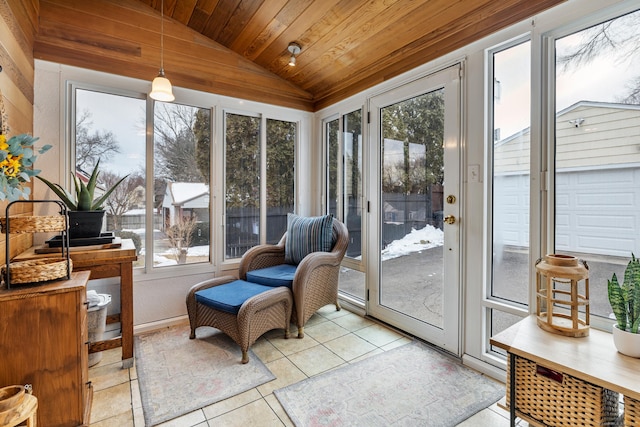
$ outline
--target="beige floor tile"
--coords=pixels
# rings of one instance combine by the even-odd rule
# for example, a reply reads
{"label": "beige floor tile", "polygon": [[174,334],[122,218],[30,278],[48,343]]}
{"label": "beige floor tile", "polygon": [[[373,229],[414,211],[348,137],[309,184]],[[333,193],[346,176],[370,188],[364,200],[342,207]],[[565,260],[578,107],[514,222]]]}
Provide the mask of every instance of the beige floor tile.
{"label": "beige floor tile", "polygon": [[206,426],[206,419],[202,410],[197,410],[174,419],[158,425],[158,427],[192,427],[197,425],[204,422]]}
{"label": "beige floor tile", "polygon": [[331,321],[327,321],[313,326],[305,327],[305,336],[309,337],[314,339],[320,343],[324,343],[349,333],[349,331],[342,327]]}
{"label": "beige floor tile", "polygon": [[354,333],[364,339],[376,346],[381,347],[399,339],[404,336],[395,332],[388,328],[378,324],[375,324],[368,327],[355,331]]}
{"label": "beige floor tile", "polygon": [[310,337],[305,337],[301,339],[294,337],[288,339],[280,338],[273,338],[269,340],[276,348],[286,356],[302,351],[320,344],[317,341]]}
{"label": "beige floor tile", "polygon": [[404,336],[392,342],[381,347],[384,351],[388,351],[395,348],[408,344],[412,342],[412,339]]}
{"label": "beige floor tile", "polygon": [[117,362],[106,364],[101,363],[91,368],[89,372],[89,378],[94,388],[94,392],[108,388],[119,384],[128,383],[130,379],[129,369],[122,369],[122,364],[118,360]]}
{"label": "beige floor tile", "polygon": [[280,403],[274,394],[270,394],[264,398],[267,403],[276,414],[282,423],[287,427],[294,427],[293,423]]}
{"label": "beige floor tile", "polygon": [[101,390],[93,392],[93,399],[91,411],[91,421],[94,423],[125,413],[132,411],[131,402],[130,383],[124,383]]}
{"label": "beige floor tile", "polygon": [[[264,337],[260,337],[251,347],[251,349],[254,353],[263,363],[267,363],[278,359],[284,357],[283,353],[278,350],[269,340]],[[292,337],[288,339],[295,339],[295,337]]]}
{"label": "beige floor tile", "polygon": [[260,399],[235,410],[224,414],[218,417],[209,420],[209,425],[229,427],[280,427],[284,425],[264,399]]}
{"label": "beige floor tile", "polygon": [[350,361],[376,349],[374,345],[352,333],[342,336],[336,339],[324,343],[325,346],[334,353],[346,361]]}
{"label": "beige floor tile", "polygon": [[349,363],[356,363],[360,361],[384,352],[381,348],[376,347],[374,350],[354,359],[349,361]]}
{"label": "beige floor tile", "polygon": [[133,412],[134,420],[134,426],[137,427],[145,427],[144,416],[144,414],[142,408],[134,408]]}
{"label": "beige floor tile", "polygon": [[352,332],[375,324],[376,323],[359,315],[352,313],[348,312],[343,316],[333,319],[333,322]]}
{"label": "beige floor tile", "polygon": [[495,412],[489,409],[486,409],[479,412],[473,416],[461,423],[456,426],[459,427],[485,427],[489,426],[494,427],[509,427],[509,420],[501,416]]}
{"label": "beige floor tile", "polygon": [[347,310],[342,309],[337,311],[335,305],[329,304],[317,310],[318,314],[328,319],[333,319],[344,316],[351,313]]}
{"label": "beige floor tile", "polygon": [[289,358],[294,364],[308,376],[310,377],[329,370],[345,363],[345,360],[336,355],[324,346],[319,345],[309,349],[290,355]]}
{"label": "beige floor tile", "polygon": [[140,392],[139,383],[137,379],[131,381],[131,403],[134,410],[142,407],[141,397]]}
{"label": "beige floor tile", "polygon": [[[305,325],[305,328],[317,325],[328,321],[328,319],[324,317],[317,313],[314,313],[307,321]],[[297,327],[296,325],[292,325],[292,331],[297,331]]]}
{"label": "beige floor tile", "polygon": [[122,413],[112,417],[107,418],[97,422],[92,422],[90,426],[101,427],[134,427],[134,422],[133,411],[130,411]]}
{"label": "beige floor tile", "polygon": [[206,419],[214,418],[248,404],[249,403],[262,398],[262,396],[255,388],[245,392],[208,406],[203,409]]}
{"label": "beige floor tile", "polygon": [[267,368],[273,373],[276,379],[257,387],[262,396],[266,396],[270,394],[275,390],[300,381],[308,377],[290,361],[286,357],[266,364]]}

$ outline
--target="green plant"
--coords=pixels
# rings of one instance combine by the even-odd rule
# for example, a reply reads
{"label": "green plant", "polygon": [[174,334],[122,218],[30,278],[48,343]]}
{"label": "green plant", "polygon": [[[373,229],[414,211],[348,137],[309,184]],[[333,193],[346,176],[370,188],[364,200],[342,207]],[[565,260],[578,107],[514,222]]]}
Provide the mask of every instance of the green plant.
{"label": "green plant", "polygon": [[[39,174],[40,170],[33,168],[37,156],[35,152],[34,144],[39,138],[24,134],[18,135],[7,139],[6,135],[1,134],[0,129],[0,200],[4,200],[15,201],[21,198],[27,199],[31,193],[31,188],[23,185],[30,182],[32,177]],[[42,154],[51,148],[51,145],[46,145],[39,149],[38,153]]]}
{"label": "green plant", "polygon": [[618,324],[618,329],[633,333],[637,333],[640,325],[640,261],[632,254],[632,258],[627,265],[624,276],[624,283],[620,285],[614,272],[612,279],[608,281],[608,297]]}
{"label": "green plant", "polygon": [[69,210],[78,211],[85,211],[102,210],[102,206],[116,187],[124,181],[128,176],[123,177],[110,188],[100,197],[94,198],[94,194],[97,184],[99,173],[99,160],[93,170],[87,184],[82,181],[72,172],[71,173],[75,191],[75,196],[58,184],[55,184],[39,176],[36,177],[46,184],[65,204]]}

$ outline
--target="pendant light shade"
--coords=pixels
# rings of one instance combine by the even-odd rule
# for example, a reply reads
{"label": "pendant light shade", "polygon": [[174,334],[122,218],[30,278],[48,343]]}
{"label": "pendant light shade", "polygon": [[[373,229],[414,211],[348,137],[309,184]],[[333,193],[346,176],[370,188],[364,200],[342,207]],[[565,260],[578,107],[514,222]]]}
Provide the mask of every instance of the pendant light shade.
{"label": "pendant light shade", "polygon": [[152,89],[149,95],[152,98],[158,101],[167,102],[171,102],[175,100],[175,97],[172,92],[172,86],[169,80],[165,76],[162,67],[157,77],[153,79],[152,85]]}
{"label": "pendant light shade", "polygon": [[161,3],[161,32],[160,55],[161,61],[159,73],[152,83],[152,88],[149,96],[155,100],[165,102],[171,102],[175,100],[175,97],[172,92],[172,86],[169,80],[165,76],[163,64],[163,54],[164,48],[163,44],[164,34],[164,18],[163,13],[164,9],[163,0]]}

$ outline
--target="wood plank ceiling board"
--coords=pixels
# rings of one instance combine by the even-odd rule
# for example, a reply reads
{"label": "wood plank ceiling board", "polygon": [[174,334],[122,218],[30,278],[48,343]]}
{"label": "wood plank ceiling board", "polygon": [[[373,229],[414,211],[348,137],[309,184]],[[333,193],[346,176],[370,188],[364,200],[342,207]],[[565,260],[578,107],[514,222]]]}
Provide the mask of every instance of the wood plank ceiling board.
{"label": "wood plank ceiling board", "polygon": [[[165,70],[174,85],[217,93],[313,111],[323,108],[450,52],[565,1],[560,0],[190,0],[164,0],[165,26]],[[98,50],[112,48],[106,57],[124,68],[121,74],[150,79],[157,71],[159,59],[159,19],[161,0],[94,0],[83,2],[68,0],[41,0],[41,26],[45,31],[37,36],[35,46],[40,55],[55,61],[54,55],[62,55],[59,62],[76,55],[68,50],[85,34],[85,56],[89,55],[89,67],[98,66],[101,54],[92,56],[86,47],[94,45]],[[76,8],[94,16],[88,23],[76,24],[73,36],[67,29],[55,31],[55,27],[74,25],[51,9],[61,7],[77,19],[84,19],[71,11]],[[295,67],[288,66],[289,54],[287,47],[290,42],[298,42],[302,47]],[[133,37],[113,33],[117,25],[132,31]],[[123,56],[126,49],[133,49],[130,64]],[[101,70],[115,70],[115,66],[100,64]],[[44,53],[45,46],[56,53]],[[141,51],[136,58],[136,45]]]}

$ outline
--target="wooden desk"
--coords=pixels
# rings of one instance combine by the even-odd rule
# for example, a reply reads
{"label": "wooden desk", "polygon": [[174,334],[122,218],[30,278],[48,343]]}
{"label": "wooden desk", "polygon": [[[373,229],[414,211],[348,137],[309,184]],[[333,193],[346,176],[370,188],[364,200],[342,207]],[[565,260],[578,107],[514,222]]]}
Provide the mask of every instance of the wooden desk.
{"label": "wooden desk", "polygon": [[558,372],[569,375],[589,383],[621,394],[635,400],[640,400],[640,359],[628,357],[617,352],[611,334],[591,328],[588,337],[573,338],[547,332],[536,325],[536,315],[531,315],[490,339],[490,344],[508,351],[510,370],[509,375],[510,387],[509,406],[512,426],[514,426],[517,412],[515,393],[518,382],[515,371],[517,356],[526,359]]}
{"label": "wooden desk", "polygon": [[[122,346],[122,354],[123,368],[133,367],[133,262],[137,260],[135,245],[131,239],[123,239],[121,248],[90,250],[80,250],[71,247],[70,256],[73,262],[73,271],[90,271],[90,279],[97,279],[115,277],[120,277],[120,300],[121,314],[108,316],[107,323],[121,322],[121,336],[107,340],[90,343],[89,354]],[[35,254],[35,246],[13,258],[14,261],[19,261],[50,256],[50,254]]]}

